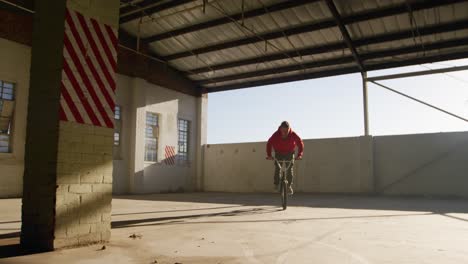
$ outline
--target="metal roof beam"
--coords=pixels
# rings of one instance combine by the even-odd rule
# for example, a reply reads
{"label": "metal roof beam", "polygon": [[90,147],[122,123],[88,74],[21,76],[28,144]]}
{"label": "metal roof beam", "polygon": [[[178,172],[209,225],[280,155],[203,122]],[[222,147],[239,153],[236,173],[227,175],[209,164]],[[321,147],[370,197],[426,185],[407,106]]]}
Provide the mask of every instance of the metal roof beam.
{"label": "metal roof beam", "polygon": [[142,4],[133,11],[130,13],[122,14],[120,20],[119,19],[120,24],[122,24],[133,20],[138,19],[147,15],[151,15],[155,13],[160,12],[164,10],[176,7],[185,4],[192,2],[197,0],[175,0],[167,2],[154,6],[151,5],[155,3],[155,1],[143,1],[146,2],[146,7]]}
{"label": "metal roof beam", "polygon": [[346,68],[327,70],[304,74],[291,75],[291,76],[276,77],[262,80],[250,81],[240,83],[224,85],[212,87],[206,87],[207,93],[239,89],[251,87],[261,86],[282,83],[304,80],[319,78],[352,73],[360,72],[360,69],[356,66],[352,66]]}
{"label": "metal roof beam", "polygon": [[[283,59],[287,59],[284,53],[276,53],[274,54],[231,62],[224,63],[207,67],[203,67],[190,70],[187,74],[196,74],[208,72],[215,70],[220,70],[254,64],[261,63]],[[412,30],[407,30],[405,31],[363,38],[354,40],[354,44],[358,47],[368,45],[400,40],[413,37],[415,32]],[[424,36],[439,33],[448,32],[457,30],[466,29],[468,24],[468,19],[458,21],[449,23],[435,25],[419,28],[419,35]],[[304,56],[313,55],[336,51],[341,50],[346,48],[346,43],[342,42],[338,43],[334,43],[321,46],[305,48],[294,51],[287,52],[288,55],[292,57],[296,57],[298,53]]]}
{"label": "metal roof beam", "polygon": [[459,38],[450,40],[431,43],[423,45],[419,44],[415,44],[411,46],[385,50],[382,50],[366,53],[361,54],[361,58],[363,61],[380,58],[395,56],[408,54],[418,52],[427,52],[442,49],[450,48],[463,47],[468,45],[468,37],[463,38]]}
{"label": "metal roof beam", "polygon": [[367,70],[370,71],[375,70],[379,70],[393,68],[406,66],[410,66],[418,64],[432,63],[437,62],[450,60],[463,59],[468,58],[468,50],[459,51],[450,53],[442,54],[430,55],[432,56],[418,57],[410,60],[404,61],[394,61],[377,64],[367,65]]}
{"label": "metal roof beam", "polygon": [[310,69],[340,64],[351,63],[355,60],[351,55],[346,57],[342,57],[325,60],[315,61],[306,63],[291,65],[275,68],[264,69],[264,70],[251,71],[238,74],[229,75],[208,79],[198,80],[197,82],[202,85],[221,82],[243,79],[247,78],[258,77],[267,75],[276,74],[306,69]]}
{"label": "metal roof beam", "polygon": [[34,2],[31,0],[0,0],[0,8],[2,9],[19,11],[29,13],[34,13]]}
{"label": "metal roof beam", "polygon": [[461,116],[448,111],[434,105],[421,100],[404,93],[401,92],[391,88],[390,87],[374,81],[369,80],[369,82],[370,82],[385,89],[402,96],[407,98],[424,105],[434,109],[451,116],[466,122],[468,122],[468,119]]}
{"label": "metal roof beam", "polygon": [[[332,76],[344,74],[359,73],[360,69],[356,66],[337,69],[320,71],[311,73],[279,77],[270,78],[262,80],[249,81],[241,83],[232,84],[210,87],[206,87],[208,92],[217,92],[251,87],[275,84],[296,81]],[[441,61],[460,59],[464,58],[468,58],[468,50],[446,54],[421,57],[404,61],[395,61],[365,66],[367,71],[378,70],[407,66],[418,64],[429,63]]]}
{"label": "metal roof beam", "polygon": [[[222,82],[255,77],[301,70],[306,69],[312,69],[327,66],[350,63],[355,60],[353,56],[345,56],[347,57],[342,57],[305,63],[298,65],[291,65],[280,67],[242,73],[229,75],[207,79],[197,80],[197,83],[204,85],[212,83]],[[427,44],[423,46],[417,44],[407,47],[390,49],[360,54],[361,61],[379,58],[407,54],[424,51],[429,51],[464,46],[468,45],[468,37]]]}
{"label": "metal roof beam", "polygon": [[363,63],[354,44],[353,43],[352,39],[342,20],[338,10],[336,6],[333,1],[334,0],[326,0],[327,5],[335,20],[335,21],[339,28],[344,40],[347,45],[348,48],[351,52],[358,66],[361,70],[361,71],[365,71],[365,68]]}
{"label": "metal roof beam", "polygon": [[136,3],[132,3],[132,0],[128,0],[122,1],[122,0],[120,1],[128,5],[125,6],[120,8],[120,16],[129,15],[127,14],[143,10],[162,1],[163,0],[144,0],[140,2]]}
{"label": "metal roof beam", "polygon": [[458,66],[439,69],[434,69],[421,71],[417,71],[405,73],[395,74],[381,76],[369,77],[365,79],[370,82],[371,82],[383,80],[396,79],[412,77],[427,75],[432,74],[445,73],[449,72],[462,71],[468,70],[468,65],[463,65],[465,66]]}
{"label": "metal roof beam", "polygon": [[[320,30],[335,27],[337,26],[334,18],[327,20],[311,24],[299,26],[292,28],[271,32],[236,40],[226,42],[209,46],[198,48],[188,51],[184,51],[164,56],[164,60],[173,60],[182,58],[221,50],[259,42],[262,41],[259,39],[268,40]],[[345,25],[388,16],[402,14],[408,11],[408,4],[402,4],[400,5],[391,7],[387,7],[376,10],[367,11],[341,18]],[[433,8],[441,6],[448,5],[460,2],[466,2],[467,0],[432,0],[430,1],[420,1],[411,5],[411,9],[415,11]]]}
{"label": "metal roof beam", "polygon": [[185,27],[162,33],[158,34],[145,38],[145,41],[150,42],[154,42],[184,34],[190,33],[201,30],[213,27],[231,23],[233,19],[238,20],[250,18],[263,15],[269,13],[289,9],[300,6],[320,1],[321,0],[298,0],[294,1],[287,1],[276,4],[273,5],[235,14],[228,17],[223,17],[208,21],[192,25]]}

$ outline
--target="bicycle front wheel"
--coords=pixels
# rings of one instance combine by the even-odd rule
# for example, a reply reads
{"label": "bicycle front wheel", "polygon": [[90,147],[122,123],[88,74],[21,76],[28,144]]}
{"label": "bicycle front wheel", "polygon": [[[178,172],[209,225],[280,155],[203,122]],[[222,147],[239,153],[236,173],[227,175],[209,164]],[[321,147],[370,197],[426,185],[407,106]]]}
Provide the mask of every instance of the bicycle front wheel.
{"label": "bicycle front wheel", "polygon": [[287,208],[288,192],[287,188],[287,184],[284,182],[286,181],[282,181],[281,186],[281,190],[282,206],[283,210],[286,210]]}

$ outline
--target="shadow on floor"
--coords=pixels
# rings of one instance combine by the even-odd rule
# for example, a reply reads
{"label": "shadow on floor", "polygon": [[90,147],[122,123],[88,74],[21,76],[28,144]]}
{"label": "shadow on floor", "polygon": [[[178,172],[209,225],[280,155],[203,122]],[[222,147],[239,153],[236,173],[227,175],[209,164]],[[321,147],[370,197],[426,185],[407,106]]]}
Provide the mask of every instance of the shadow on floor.
{"label": "shadow on floor", "polygon": [[25,252],[22,251],[19,244],[13,244],[9,245],[4,245],[0,246],[0,258],[5,258],[19,256],[25,255]]}
{"label": "shadow on floor", "polygon": [[17,223],[21,223],[21,221],[19,220],[17,221],[10,221],[0,222],[0,224],[8,224]]}
{"label": "shadow on floor", "polygon": [[230,217],[237,216],[254,215],[270,213],[281,211],[281,209],[277,208],[251,208],[253,209],[236,210],[225,212],[212,213],[204,214],[195,214],[178,216],[158,217],[154,218],[136,219],[116,221],[112,221],[111,225],[113,229],[114,228],[122,228],[134,226],[145,226],[141,224],[149,223],[153,223],[150,225],[163,224],[173,223],[176,221],[194,220],[195,219],[210,217]]}
{"label": "shadow on floor", "polygon": [[143,226],[171,225],[188,224],[222,224],[245,223],[289,223],[306,221],[329,220],[354,219],[363,218],[378,218],[401,217],[434,215],[437,213],[430,212],[422,213],[371,215],[346,216],[330,217],[318,217],[296,218],[273,219],[245,220],[232,220],[231,218],[224,220],[220,219],[209,221],[205,220],[200,222],[196,219],[216,217],[226,217],[245,216],[278,212],[283,210],[276,208],[252,208],[254,209],[237,210],[226,212],[203,214],[188,215],[163,217],[139,219],[124,220],[112,222],[112,228],[142,227]]}
{"label": "shadow on floor", "polygon": [[[15,244],[4,245],[0,245],[0,259],[4,258],[17,257],[28,255],[30,255],[44,253],[44,251],[33,251],[22,249],[19,243],[13,243]],[[0,261],[0,263],[5,263],[1,261]]]}
{"label": "shadow on floor", "polygon": [[9,233],[6,233],[0,234],[0,239],[4,239],[15,238],[20,237],[20,232],[13,232]]}
{"label": "shadow on floor", "polygon": [[193,211],[201,211],[210,210],[223,209],[240,207],[242,206],[222,206],[220,207],[213,207],[199,208],[187,209],[183,209],[156,211],[143,212],[127,213],[122,213],[112,214],[112,216],[117,216],[132,215],[145,214],[164,213],[182,212]]}
{"label": "shadow on floor", "polygon": [[[307,207],[332,208],[351,209],[385,210],[430,212],[443,213],[468,213],[468,206],[467,199],[453,198],[408,197],[394,196],[375,196],[353,195],[342,195],[304,194],[300,193],[294,195],[288,202],[290,206]],[[137,200],[156,201],[197,203],[216,204],[244,206],[279,206],[279,194],[245,194],[223,193],[179,193],[177,194],[161,194],[139,195],[114,196],[114,199],[124,199]]]}
{"label": "shadow on floor", "polygon": [[[1,233],[0,236],[0,259],[3,258],[26,255],[28,253],[22,250],[21,249],[19,244],[20,238],[20,233],[21,232],[17,231],[15,232],[5,233]],[[0,263],[4,263],[1,260]]]}
{"label": "shadow on floor", "polygon": [[[320,217],[310,217],[296,218],[288,217],[276,219],[269,218],[265,219],[247,219],[242,217],[277,213],[282,210],[278,207],[279,200],[277,195],[251,194],[247,195],[231,194],[182,194],[116,197],[118,199],[128,199],[135,198],[153,201],[180,201],[189,200],[194,203],[223,204],[232,204],[227,206],[208,207],[190,209],[151,211],[116,214],[113,216],[129,216],[133,219],[112,221],[112,229],[148,226],[200,224],[212,224],[267,223],[281,223],[288,224],[296,222],[351,219],[368,218],[366,219],[401,217],[413,217],[433,215],[443,216],[458,221],[468,222],[464,216],[450,215],[450,213],[468,212],[466,200],[450,200],[414,198],[388,197],[335,196],[296,195],[291,200],[290,206],[300,206],[323,208],[365,209],[394,210],[399,212],[380,214]],[[0,258],[28,255],[35,253],[25,251],[20,248],[19,241],[20,231],[0,234]],[[136,215],[151,214],[154,213],[175,213],[171,215],[162,217],[140,218]],[[189,214],[190,211],[216,210],[217,209],[232,209],[224,212]],[[259,206],[251,208],[247,207],[233,210],[234,207]]]}

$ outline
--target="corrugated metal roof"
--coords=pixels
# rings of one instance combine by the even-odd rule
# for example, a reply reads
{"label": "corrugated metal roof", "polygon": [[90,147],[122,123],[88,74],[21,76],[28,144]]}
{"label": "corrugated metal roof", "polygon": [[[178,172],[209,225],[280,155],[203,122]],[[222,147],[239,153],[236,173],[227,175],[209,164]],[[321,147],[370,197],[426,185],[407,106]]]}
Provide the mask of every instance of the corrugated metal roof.
{"label": "corrugated metal roof", "polygon": [[[208,0],[204,9],[203,1],[185,1],[178,5],[176,1],[159,1],[157,5],[170,3],[174,6],[122,24],[121,28],[130,34],[143,39],[156,36],[164,36],[149,44],[150,49],[158,56],[168,60],[169,65],[187,74],[188,77],[206,88],[221,86],[238,85],[234,88],[242,88],[242,84],[259,83],[263,80],[267,83],[287,77],[303,74],[312,78],[314,73],[334,73],[333,69],[341,69],[345,72],[358,63],[349,63],[351,52],[326,2],[334,2],[341,16],[337,19],[344,23],[359,56],[363,56],[364,69],[377,69],[402,62],[409,63],[419,63],[427,57],[427,61],[449,58],[468,57],[468,46],[466,40],[468,36],[468,21],[468,1],[440,0],[425,1],[417,0],[369,0],[363,1],[329,0],[292,1],[278,0],[246,0],[242,1],[222,0]],[[208,80],[222,77],[231,79],[237,76],[241,78],[220,82],[211,82]],[[241,12],[255,14],[243,19],[234,17]],[[326,66],[318,67],[312,62],[325,62]],[[337,61],[336,65],[328,65],[327,60]],[[385,57],[376,57],[380,51]],[[182,33],[175,31],[180,29],[187,30]],[[459,45],[453,40],[461,39]],[[144,3],[135,0],[136,5]],[[305,63],[308,68],[301,68]],[[252,76],[258,72],[258,76]]]}
{"label": "corrugated metal roof", "polygon": [[[289,51],[293,51],[300,47],[316,46],[340,41],[339,30],[336,28],[326,30],[322,30],[318,32],[314,32],[306,33],[289,37],[289,42],[286,38],[270,40],[268,45],[261,41],[254,44],[246,45],[198,55],[199,56],[191,56],[172,61],[174,65],[182,70],[187,70],[194,67],[194,63],[198,63],[199,65],[204,62],[210,65],[224,63],[237,60],[240,58],[249,58],[276,53],[280,53]],[[290,42],[294,43],[292,46]]]}
{"label": "corrugated metal roof", "polygon": [[289,76],[293,76],[299,74],[304,74],[318,72],[322,71],[327,70],[337,69],[343,67],[355,67],[355,63],[346,63],[348,64],[344,64],[337,66],[331,66],[321,67],[314,69],[308,69],[293,71],[285,73],[273,74],[266,75],[259,77],[254,77],[237,80],[223,82],[219,82],[211,84],[208,84],[205,86],[210,87],[214,87],[222,85],[226,85],[237,84],[244,82],[258,81],[263,79],[284,77]]}

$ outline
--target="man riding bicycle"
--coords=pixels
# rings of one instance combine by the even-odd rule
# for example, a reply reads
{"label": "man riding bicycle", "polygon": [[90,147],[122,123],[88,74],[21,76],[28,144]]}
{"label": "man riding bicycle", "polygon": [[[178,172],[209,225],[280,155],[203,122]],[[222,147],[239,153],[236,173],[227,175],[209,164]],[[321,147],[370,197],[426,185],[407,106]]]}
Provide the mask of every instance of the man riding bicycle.
{"label": "man riding bicycle", "polygon": [[[272,153],[272,147],[275,152],[275,158],[280,161],[285,160],[289,161],[293,161],[295,156],[295,148],[298,147],[298,155],[296,160],[302,159],[304,147],[303,141],[296,133],[292,131],[288,122],[287,121],[283,121],[278,129],[269,139],[267,145],[267,160],[273,160]],[[290,166],[287,172],[287,179],[289,184],[288,188],[290,194],[293,194],[292,184],[293,182],[293,166]],[[278,191],[279,189],[280,174],[280,169],[277,163],[275,163],[275,169],[274,180],[275,190]]]}

